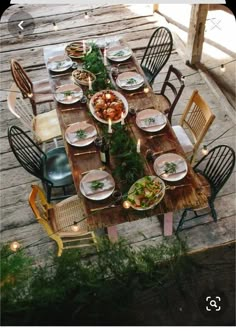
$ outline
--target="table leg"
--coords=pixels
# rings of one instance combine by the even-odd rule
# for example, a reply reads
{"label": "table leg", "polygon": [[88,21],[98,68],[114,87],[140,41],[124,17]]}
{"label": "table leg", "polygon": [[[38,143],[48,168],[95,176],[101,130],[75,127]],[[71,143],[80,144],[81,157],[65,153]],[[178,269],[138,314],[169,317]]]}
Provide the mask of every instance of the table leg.
{"label": "table leg", "polygon": [[111,242],[113,242],[113,243],[118,241],[118,235],[117,226],[115,225],[113,226],[107,227],[107,231],[108,237]]}

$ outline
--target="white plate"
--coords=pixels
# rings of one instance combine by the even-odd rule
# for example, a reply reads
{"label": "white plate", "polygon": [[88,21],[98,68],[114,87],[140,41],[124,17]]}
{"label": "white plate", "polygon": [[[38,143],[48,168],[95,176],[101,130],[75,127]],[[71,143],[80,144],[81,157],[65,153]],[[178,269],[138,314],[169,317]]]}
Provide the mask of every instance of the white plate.
{"label": "white plate", "polygon": [[[183,157],[177,154],[173,153],[166,153],[156,158],[153,167],[156,174],[165,180],[170,182],[177,181],[182,179],[186,176],[188,169],[187,163]],[[163,174],[164,169],[163,169],[166,162],[173,162],[177,164],[176,174]],[[178,163],[180,164],[178,167]]]}
{"label": "white plate", "polygon": [[[81,122],[79,122],[71,124],[66,130],[65,135],[67,142],[73,146],[80,147],[86,146],[92,143],[96,137],[97,133],[96,128],[92,125],[88,123],[85,121]],[[85,139],[79,139],[77,141],[75,136],[75,141],[72,141],[73,135],[79,130],[89,130],[89,137]],[[72,139],[71,137],[72,135]]]}
{"label": "white plate", "polygon": [[71,67],[73,62],[72,62],[71,58],[65,55],[57,55],[59,56],[50,57],[48,60],[47,65],[48,69],[49,69],[54,72],[62,72],[70,68]]}
{"label": "white plate", "polygon": [[[56,89],[55,97],[57,101],[63,104],[71,104],[75,103],[80,100],[83,96],[83,90],[78,86],[74,84],[66,84],[61,86]],[[72,98],[70,99],[68,99],[65,97],[63,92],[67,92],[65,91],[72,91]]]}
{"label": "white plate", "polygon": [[[99,122],[103,123],[108,124],[108,121],[97,116],[94,106],[94,99],[103,94],[103,93],[107,93],[109,94],[111,92],[116,95],[116,97],[122,101],[124,106],[124,119],[128,114],[128,107],[129,109],[128,103],[125,97],[120,93],[114,90],[103,90],[99,92],[98,92],[92,96],[92,97],[90,100],[90,105],[89,103],[90,110],[92,114]],[[117,123],[121,122],[121,118],[119,119],[111,122],[113,123]]]}
{"label": "white plate", "polygon": [[[145,109],[145,110],[138,112],[136,118],[136,123],[139,128],[145,131],[150,132],[156,132],[162,130],[165,126],[167,122],[167,119],[165,115],[159,111],[155,109]],[[142,119],[146,119],[154,117],[155,116],[160,116],[161,122],[161,124],[163,120],[163,124],[144,127],[142,125]]]}
{"label": "white plate", "polygon": [[[132,52],[128,47],[120,46],[116,46],[109,48],[107,51],[107,58],[113,61],[117,62],[121,62],[126,60],[130,58],[132,54]],[[120,56],[118,55],[116,56],[119,52],[125,54],[122,56],[121,54]]]}
{"label": "white plate", "polygon": [[[122,89],[127,90],[135,90],[139,88],[143,85],[144,81],[144,79],[139,73],[135,72],[125,72],[120,74],[119,74],[116,81],[117,85]],[[125,83],[131,79],[135,79],[136,81],[135,83],[131,84],[129,84]]]}
{"label": "white plate", "polygon": [[153,202],[150,206],[143,208],[145,207],[138,207],[131,203],[131,207],[136,210],[140,210],[141,211],[151,209],[159,203],[163,198],[165,194],[165,184],[161,178],[155,176],[146,176],[136,181],[130,188],[128,192],[128,197],[132,198],[131,199],[135,197],[134,190],[135,192],[135,187],[137,183],[144,183],[147,179],[147,177],[149,177],[151,180],[156,182],[160,184],[161,185],[161,189],[157,195],[154,204]]}
{"label": "white plate", "polygon": [[[110,196],[113,192],[115,188],[115,182],[113,178],[108,172],[101,170],[91,170],[90,172],[85,175],[82,179],[80,183],[80,190],[82,194],[86,197],[91,200],[101,200],[105,199]],[[111,183],[111,188],[110,188],[106,190],[89,195],[85,193],[84,187],[84,183],[102,179],[102,178],[106,178],[104,177],[108,178],[110,185]]]}

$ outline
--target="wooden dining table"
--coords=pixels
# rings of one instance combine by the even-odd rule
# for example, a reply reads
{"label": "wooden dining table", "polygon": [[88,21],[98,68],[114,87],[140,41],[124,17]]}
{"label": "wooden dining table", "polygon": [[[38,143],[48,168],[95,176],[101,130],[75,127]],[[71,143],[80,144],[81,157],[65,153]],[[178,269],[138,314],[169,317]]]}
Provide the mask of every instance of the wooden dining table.
{"label": "wooden dining table", "polygon": [[[82,195],[80,189],[80,183],[85,173],[91,170],[101,168],[103,165],[100,158],[99,152],[93,143],[85,147],[78,147],[70,145],[65,138],[65,130],[73,123],[85,121],[94,125],[100,134],[99,122],[90,114],[89,102],[83,103],[79,101],[73,104],[63,104],[55,100],[57,113],[60,124],[65,147],[71,168],[75,187],[78,195],[83,201],[87,214],[87,222],[90,230],[94,230],[98,228],[107,228],[108,234],[111,240],[118,240],[116,225],[126,222],[132,222],[147,217],[157,215],[161,222],[163,222],[163,233],[167,236],[172,235],[173,229],[173,213],[184,208],[197,208],[207,203],[207,197],[201,187],[201,182],[189,162],[186,158],[182,148],[168,120],[164,128],[157,132],[147,132],[139,128],[136,124],[136,116],[131,110],[138,112],[145,109],[154,109],[164,112],[167,104],[162,102],[162,98],[155,94],[146,79],[141,67],[133,53],[130,58],[125,61],[119,63],[107,60],[107,69],[110,73],[110,78],[116,90],[122,94],[127,100],[129,107],[129,112],[125,120],[124,128],[136,143],[140,138],[140,154],[144,163],[144,175],[152,175],[156,176],[153,166],[153,160],[146,160],[146,152],[149,148],[158,155],[163,155],[164,153],[173,152],[185,158],[187,163],[188,170],[186,176],[180,180],[173,182],[166,182],[167,188],[163,199],[152,209],[141,211],[131,208],[127,209],[123,207],[122,203],[115,204],[113,195],[103,200],[95,201],[87,198]],[[114,66],[118,67],[120,73],[130,71],[135,71],[141,74],[144,78],[144,85],[137,90],[131,91],[126,91],[118,87],[111,70],[109,70]],[[52,89],[54,93],[59,86],[69,83],[73,83],[72,73],[73,69],[71,68],[65,72],[59,73],[48,71]],[[46,64],[49,57],[64,53],[65,45],[47,46],[44,50],[44,55]],[[110,165],[106,165],[106,172],[112,174],[117,164],[113,155],[111,155]],[[120,189],[120,182],[116,179],[116,189]],[[127,46],[124,40],[120,39],[120,44]],[[95,151],[97,152],[86,154],[81,154],[90,151]],[[109,208],[97,210],[95,209],[110,206]],[[81,60],[77,59],[78,64],[81,65]],[[81,86],[85,92],[87,87]],[[101,47],[101,55],[103,50]]]}

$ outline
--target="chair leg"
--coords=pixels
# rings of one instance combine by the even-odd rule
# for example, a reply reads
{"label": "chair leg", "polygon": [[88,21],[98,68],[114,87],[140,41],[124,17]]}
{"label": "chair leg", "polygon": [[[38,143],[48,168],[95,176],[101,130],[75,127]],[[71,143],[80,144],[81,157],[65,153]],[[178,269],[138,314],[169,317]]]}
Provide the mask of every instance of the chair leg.
{"label": "chair leg", "polygon": [[54,143],[56,148],[58,147],[58,143],[56,138],[53,138]]}
{"label": "chair leg", "polygon": [[51,201],[51,191],[52,189],[50,185],[46,184],[46,188],[47,198],[48,203],[52,202]]}
{"label": "chair leg", "polygon": [[37,116],[37,112],[36,103],[34,102],[35,101],[30,98],[31,106],[32,104],[33,115],[36,116]]}
{"label": "chair leg", "polygon": [[211,210],[211,214],[213,218],[214,221],[217,222],[217,215],[214,205],[215,204],[211,201],[210,200],[209,205]]}
{"label": "chair leg", "polygon": [[185,209],[182,215],[177,228],[176,231],[176,233],[181,230],[182,226],[184,222],[184,220],[187,214],[187,209]]}
{"label": "chair leg", "polygon": [[57,254],[59,258],[62,254],[63,248],[63,243],[62,239],[57,235],[53,234],[50,236],[55,242],[56,240],[56,242],[58,246],[58,254]]}

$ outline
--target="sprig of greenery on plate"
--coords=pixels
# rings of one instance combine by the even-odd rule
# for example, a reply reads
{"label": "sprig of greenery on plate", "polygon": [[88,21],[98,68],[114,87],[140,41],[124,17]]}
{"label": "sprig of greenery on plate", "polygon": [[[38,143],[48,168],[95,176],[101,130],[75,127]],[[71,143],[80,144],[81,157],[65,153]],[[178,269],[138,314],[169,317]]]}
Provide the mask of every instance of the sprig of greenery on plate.
{"label": "sprig of greenery on plate", "polygon": [[95,180],[91,182],[91,187],[93,190],[97,190],[104,187],[104,183],[98,180]]}
{"label": "sprig of greenery on plate", "polygon": [[85,139],[87,136],[87,132],[85,130],[81,129],[79,129],[76,133],[77,137],[80,139]]}
{"label": "sprig of greenery on plate", "polygon": [[173,162],[166,162],[165,165],[164,172],[168,174],[171,174],[176,173],[177,168],[177,164]]}

